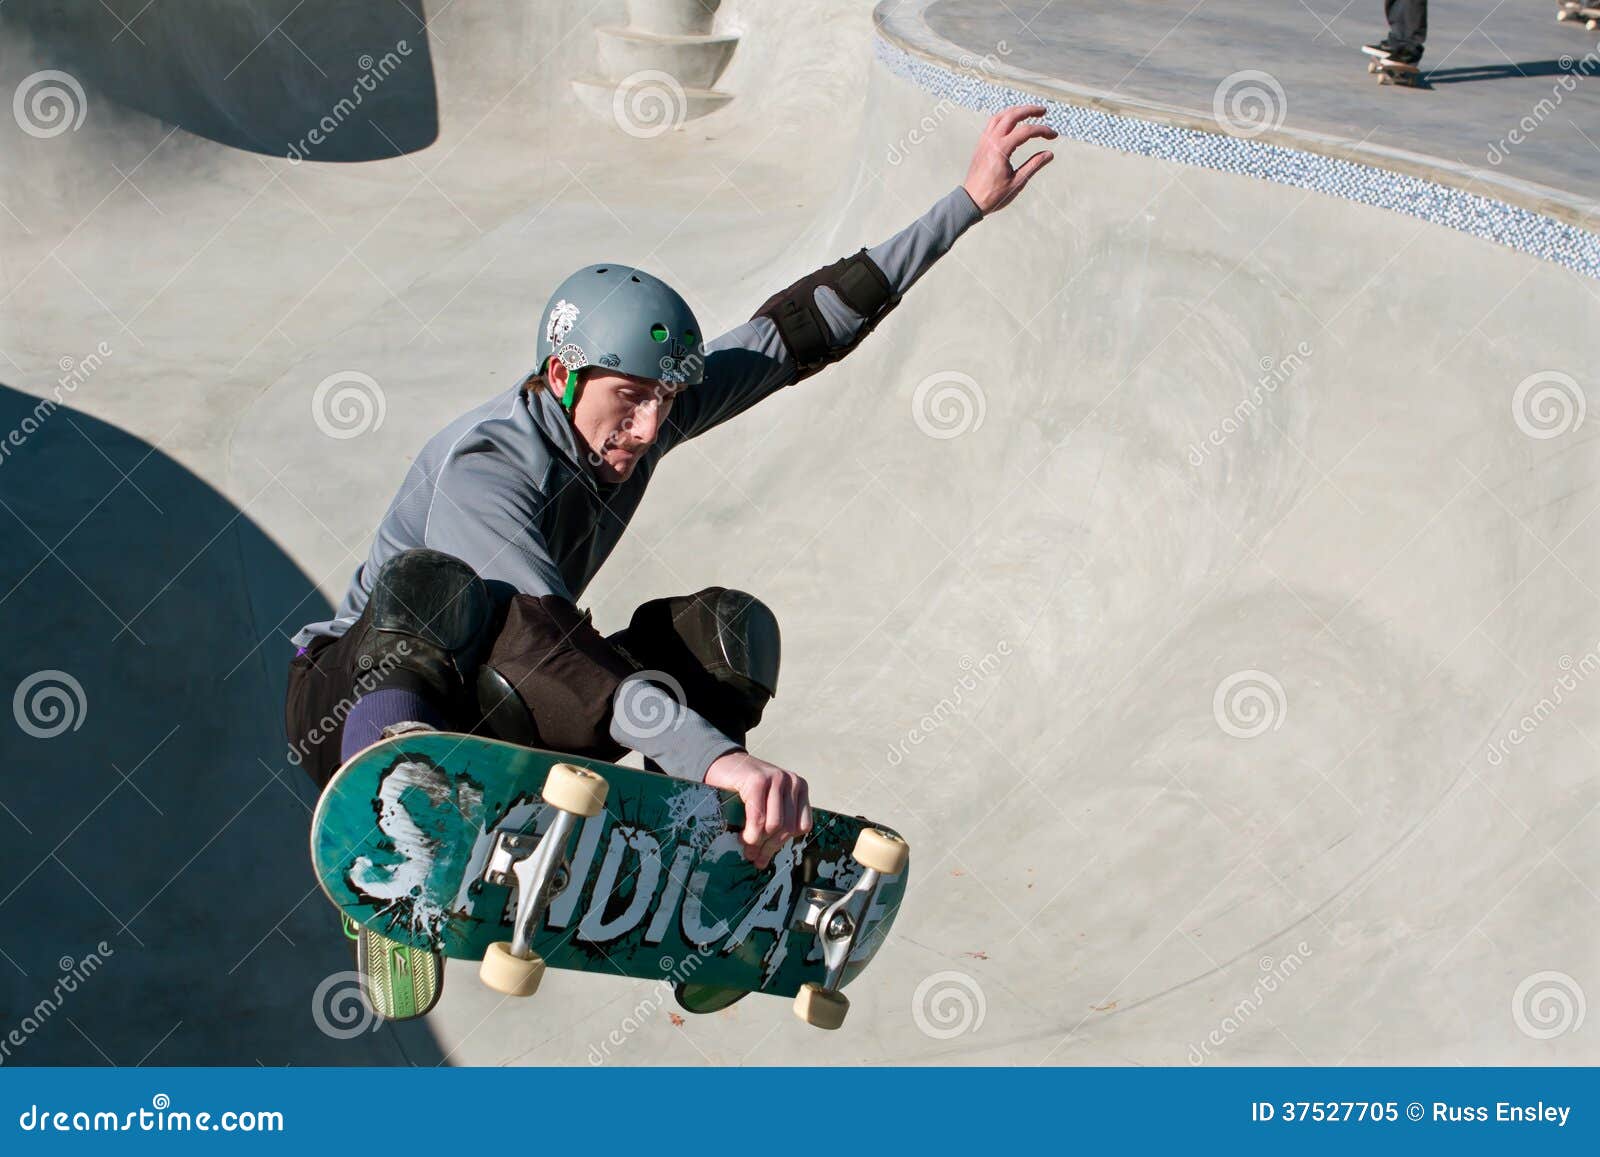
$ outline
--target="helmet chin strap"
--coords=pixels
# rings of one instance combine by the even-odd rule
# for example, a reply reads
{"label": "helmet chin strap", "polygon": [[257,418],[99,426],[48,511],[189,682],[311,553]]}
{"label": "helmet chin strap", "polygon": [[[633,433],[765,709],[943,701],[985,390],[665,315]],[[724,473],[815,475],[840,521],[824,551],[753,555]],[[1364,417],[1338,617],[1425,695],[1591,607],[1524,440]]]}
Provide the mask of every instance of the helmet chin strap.
{"label": "helmet chin strap", "polygon": [[565,387],[560,402],[563,409],[571,413],[575,403],[581,370],[575,370],[568,367]]}

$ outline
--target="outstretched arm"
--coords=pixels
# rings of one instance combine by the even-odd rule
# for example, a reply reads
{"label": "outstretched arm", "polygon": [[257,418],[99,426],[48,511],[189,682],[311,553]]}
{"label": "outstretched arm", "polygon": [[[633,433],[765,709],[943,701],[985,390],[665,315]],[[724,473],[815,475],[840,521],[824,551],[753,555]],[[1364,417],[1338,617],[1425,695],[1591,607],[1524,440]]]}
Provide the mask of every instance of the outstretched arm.
{"label": "outstretched arm", "polygon": [[942,197],[923,216],[882,243],[812,273],[767,300],[747,322],[707,343],[704,382],[680,395],[662,436],[666,450],[733,417],[778,389],[811,376],[854,350],[934,263],[978,220],[1010,203],[1053,155],[1046,151],[1029,158],[1019,170],[1011,168],[1010,155],[1030,138],[1052,139],[1058,134],[1046,124],[1025,122],[1046,112],[1042,106],[1015,106],[994,114],[980,137],[965,182]]}

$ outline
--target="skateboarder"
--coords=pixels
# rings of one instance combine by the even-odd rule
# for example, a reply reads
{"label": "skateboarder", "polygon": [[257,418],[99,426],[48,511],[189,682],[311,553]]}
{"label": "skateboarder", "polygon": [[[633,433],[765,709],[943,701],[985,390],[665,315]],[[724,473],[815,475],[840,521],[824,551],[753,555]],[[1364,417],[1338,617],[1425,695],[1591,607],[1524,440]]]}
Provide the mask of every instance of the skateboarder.
{"label": "skateboarder", "polygon": [[736,791],[745,805],[744,853],[758,868],[811,823],[805,779],[750,754],[743,743],[777,688],[780,632],[771,610],[751,595],[718,587],[642,604],[622,632],[604,637],[575,603],[620,539],[663,455],[782,388],[819,372],[854,349],[971,224],[1009,203],[1053,154],[1042,151],[1013,170],[1011,153],[1033,138],[1054,139],[1041,106],[1017,106],[995,113],[984,130],[964,182],[896,236],[811,274],[771,297],[747,322],[708,343],[684,298],[649,273],[611,262],[585,267],[560,284],[539,320],[536,371],[514,388],[481,404],[444,427],[416,456],[334,618],[308,625],[295,636],[286,703],[291,756],[322,786],[345,759],[378,739],[385,727],[410,721],[613,761],[628,748],[669,774]]}
{"label": "skateboarder", "polygon": [[1422,58],[1427,30],[1427,0],[1385,0],[1385,14],[1390,31],[1379,43],[1363,45],[1363,51],[1371,56],[1407,65],[1417,65]]}

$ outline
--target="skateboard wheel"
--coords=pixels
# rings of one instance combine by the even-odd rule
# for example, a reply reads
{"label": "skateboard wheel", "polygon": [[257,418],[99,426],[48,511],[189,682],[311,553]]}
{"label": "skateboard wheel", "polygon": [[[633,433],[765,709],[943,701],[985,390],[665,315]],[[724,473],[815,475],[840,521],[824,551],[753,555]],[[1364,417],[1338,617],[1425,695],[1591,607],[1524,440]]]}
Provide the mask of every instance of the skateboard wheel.
{"label": "skateboard wheel", "polygon": [[841,1028],[849,1008],[849,1000],[842,992],[825,989],[813,982],[805,982],[795,997],[794,1012],[799,1019],[814,1027],[831,1030]]}
{"label": "skateboard wheel", "polygon": [[491,942],[480,966],[480,978],[486,986],[505,995],[523,997],[531,996],[537,991],[545,970],[545,962],[536,954],[525,960],[512,954],[508,942]]}
{"label": "skateboard wheel", "polygon": [[603,777],[589,770],[570,764],[556,764],[551,767],[542,791],[542,797],[546,803],[561,810],[586,818],[598,814],[604,807],[610,785]]}
{"label": "skateboard wheel", "polygon": [[865,828],[858,835],[852,852],[853,858],[864,867],[875,870],[886,876],[897,875],[904,871],[909,859],[909,846],[900,837],[878,829]]}

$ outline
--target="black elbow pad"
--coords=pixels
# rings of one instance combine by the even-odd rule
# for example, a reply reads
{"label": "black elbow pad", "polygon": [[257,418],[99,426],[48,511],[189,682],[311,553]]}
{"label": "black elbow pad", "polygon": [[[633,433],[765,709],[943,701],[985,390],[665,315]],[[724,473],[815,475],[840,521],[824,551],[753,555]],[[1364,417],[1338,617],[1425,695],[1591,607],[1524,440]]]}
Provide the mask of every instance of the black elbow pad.
{"label": "black elbow pad", "polygon": [[[796,382],[804,379],[837,361],[854,349],[901,300],[893,291],[891,283],[863,249],[807,276],[770,298],[751,317],[766,316],[775,324],[796,367]],[[848,345],[835,349],[829,348],[827,325],[813,294],[823,285],[833,290],[847,306],[866,320]]]}

